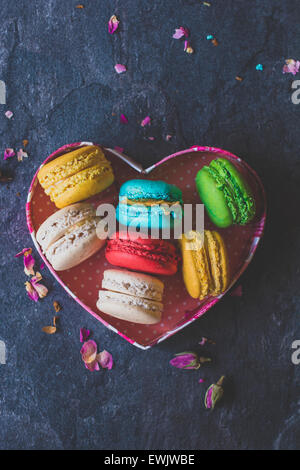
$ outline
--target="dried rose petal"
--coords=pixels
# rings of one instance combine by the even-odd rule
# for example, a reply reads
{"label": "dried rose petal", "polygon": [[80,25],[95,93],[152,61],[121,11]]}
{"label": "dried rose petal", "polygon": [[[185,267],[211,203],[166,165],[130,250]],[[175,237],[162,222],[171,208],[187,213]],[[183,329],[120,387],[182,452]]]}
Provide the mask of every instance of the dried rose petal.
{"label": "dried rose petal", "polygon": [[175,32],[172,37],[175,39],[181,39],[183,37],[189,37],[189,31],[188,29],[181,26],[182,27],[178,27],[180,28],[175,29]]}
{"label": "dried rose petal", "polygon": [[57,330],[58,329],[54,326],[46,326],[42,328],[42,331],[48,334],[54,334]]}
{"label": "dried rose petal", "polygon": [[148,136],[148,140],[153,141],[155,140],[155,137],[150,136],[149,138]]}
{"label": "dried rose petal", "polygon": [[186,40],[184,44],[184,51],[188,53],[188,54],[192,54],[194,51],[190,44],[190,42]]}
{"label": "dried rose petal", "polygon": [[54,316],[53,319],[53,326],[56,327],[56,324],[59,319],[59,316]]}
{"label": "dried rose petal", "polygon": [[201,342],[200,340],[199,345],[204,346],[205,344],[208,340],[206,337],[202,337]]}
{"label": "dried rose petal", "polygon": [[116,64],[114,67],[117,73],[119,74],[123,73],[127,71],[126,66],[122,64]]}
{"label": "dried rose petal", "polygon": [[104,350],[97,355],[97,359],[102,368],[106,368],[110,370],[112,369],[113,365],[113,360],[112,356],[108,351]]}
{"label": "dried rose petal", "polygon": [[128,120],[126,116],[123,114],[121,114],[120,117],[120,121],[125,124],[128,124]]}
{"label": "dried rose petal", "polygon": [[56,312],[58,312],[62,309],[61,308],[60,304],[56,301],[54,301],[53,304],[53,306]]}
{"label": "dried rose petal", "polygon": [[23,158],[28,158],[28,153],[23,151],[23,149],[19,149],[19,151],[17,153],[17,157],[18,161],[23,161]]}
{"label": "dried rose petal", "polygon": [[150,124],[151,123],[151,119],[150,116],[147,116],[142,120],[141,125],[142,127],[146,127],[145,126]]}
{"label": "dried rose petal", "polygon": [[291,73],[294,75],[295,75],[299,72],[300,66],[300,61],[296,61],[293,59],[288,59],[284,62],[286,63],[283,67],[283,74],[290,73]]}
{"label": "dried rose petal", "polygon": [[204,383],[205,381],[205,379],[201,378],[200,378],[198,382],[199,383]]}
{"label": "dried rose petal", "polygon": [[8,160],[7,159],[12,157],[16,155],[14,151],[14,149],[10,148],[6,148],[4,152],[4,160]]}
{"label": "dried rose petal", "polygon": [[35,276],[34,276],[30,279],[30,283],[32,287],[36,292],[39,298],[43,298],[48,294],[48,290],[47,287],[39,283],[39,282],[42,278],[41,274],[38,271]]}
{"label": "dried rose petal", "polygon": [[43,270],[45,268],[45,264],[43,261],[40,266],[40,270]]}
{"label": "dried rose petal", "polygon": [[84,343],[80,351],[82,358],[82,359],[86,364],[90,364],[96,360],[97,354],[97,344],[92,340],[88,340],[88,341]]}
{"label": "dried rose petal", "polygon": [[32,300],[36,302],[38,301],[39,297],[37,291],[35,290],[30,282],[26,281],[25,283],[25,287],[27,292],[28,297]]}
{"label": "dried rose petal", "polygon": [[30,248],[24,248],[21,252],[15,255],[15,257],[19,257],[23,255],[24,267],[24,271],[26,275],[34,275],[34,271],[33,269],[35,262],[35,261],[32,255],[32,249]]}
{"label": "dried rose petal", "polygon": [[80,331],[80,342],[82,343],[86,341],[87,341],[87,340],[90,335],[90,330],[89,330],[85,328],[81,328]]}
{"label": "dried rose petal", "polygon": [[170,134],[166,135],[166,141],[170,141],[172,137],[172,135],[168,135]]}
{"label": "dried rose petal", "polygon": [[11,119],[13,116],[13,112],[9,110],[5,112],[5,116],[9,119]]}
{"label": "dried rose petal", "polygon": [[30,142],[26,139],[25,139],[22,141],[24,149],[28,144]]}
{"label": "dried rose petal", "polygon": [[112,15],[108,23],[108,30],[109,34],[114,34],[114,32],[118,29],[119,23],[119,21],[115,15]]}
{"label": "dried rose petal", "polygon": [[99,371],[100,369],[99,364],[97,360],[95,360],[90,363],[86,363],[85,361],[85,366],[88,370],[93,371]]}

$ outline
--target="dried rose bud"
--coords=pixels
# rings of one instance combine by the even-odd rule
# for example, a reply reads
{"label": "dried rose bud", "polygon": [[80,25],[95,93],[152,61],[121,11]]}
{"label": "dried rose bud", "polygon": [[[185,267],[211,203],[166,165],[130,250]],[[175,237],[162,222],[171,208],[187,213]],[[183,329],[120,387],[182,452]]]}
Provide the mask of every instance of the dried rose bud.
{"label": "dried rose bud", "polygon": [[171,365],[177,368],[188,369],[199,369],[203,363],[212,361],[210,360],[212,359],[203,357],[198,358],[197,354],[196,354],[192,352],[183,352],[175,355],[175,356],[170,362]]}
{"label": "dried rose bud", "polygon": [[205,401],[204,399],[205,406],[207,409],[211,409],[213,410],[216,405],[221,399],[223,395],[224,391],[222,386],[225,378],[225,376],[222,376],[216,384],[212,384],[207,390],[205,396]]}

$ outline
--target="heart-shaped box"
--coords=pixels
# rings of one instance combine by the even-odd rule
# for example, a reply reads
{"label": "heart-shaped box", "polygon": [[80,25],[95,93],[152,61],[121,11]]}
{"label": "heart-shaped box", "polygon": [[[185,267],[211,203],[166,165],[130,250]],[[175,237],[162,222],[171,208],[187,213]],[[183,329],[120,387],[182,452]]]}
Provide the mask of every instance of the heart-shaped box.
{"label": "heart-shaped box", "polygon": [[[76,267],[59,273],[54,270],[43,254],[35,236],[37,230],[45,219],[57,210],[38,182],[37,173],[46,162],[65,153],[86,145],[97,145],[90,142],[81,142],[63,146],[50,155],[39,168],[34,176],[30,187],[26,206],[27,224],[36,249],[52,274],[67,292],[72,297],[85,309],[107,327],[120,335],[132,344],[143,349],[147,349],[169,337],[201,316],[222,298],[226,292],[214,298],[210,297],[201,301],[191,298],[185,289],[180,267],[176,275],[162,277],[165,287],[163,302],[164,310],[161,323],[153,325],[141,325],[117,319],[98,311],[96,304],[104,270],[111,266],[106,260],[103,249],[93,256]],[[112,203],[117,206],[120,185],[130,179],[143,178],[161,180],[177,185],[182,189],[184,203],[201,203],[194,182],[196,174],[202,167],[218,156],[229,159],[245,177],[253,191],[257,206],[255,219],[246,226],[234,225],[221,231],[228,249],[231,274],[231,282],[229,288],[236,282],[252,259],[264,229],[266,214],[266,200],[264,188],[255,171],[235,155],[218,148],[196,146],[173,154],[144,170],[137,162],[115,150],[102,148],[112,164],[116,180],[112,186],[100,194],[90,199],[93,204]],[[214,226],[205,213],[205,229],[214,229]]]}

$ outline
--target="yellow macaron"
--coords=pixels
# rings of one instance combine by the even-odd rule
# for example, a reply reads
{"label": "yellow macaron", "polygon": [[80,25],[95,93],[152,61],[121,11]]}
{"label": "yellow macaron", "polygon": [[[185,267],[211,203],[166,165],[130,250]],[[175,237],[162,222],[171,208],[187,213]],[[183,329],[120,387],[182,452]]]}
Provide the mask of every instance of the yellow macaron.
{"label": "yellow macaron", "polygon": [[85,146],[65,154],[51,161],[43,166],[38,173],[38,180],[46,193],[59,209],[66,206],[88,198],[102,191],[111,185],[115,179],[111,165],[100,148],[96,146]]}
{"label": "yellow macaron", "polygon": [[207,295],[216,296],[225,291],[228,286],[229,280],[229,267],[227,251],[223,240],[219,232],[206,230],[202,233],[193,231],[183,235],[182,239],[180,243],[182,251],[183,263],[183,276],[186,287],[191,297],[195,298],[204,299]]}

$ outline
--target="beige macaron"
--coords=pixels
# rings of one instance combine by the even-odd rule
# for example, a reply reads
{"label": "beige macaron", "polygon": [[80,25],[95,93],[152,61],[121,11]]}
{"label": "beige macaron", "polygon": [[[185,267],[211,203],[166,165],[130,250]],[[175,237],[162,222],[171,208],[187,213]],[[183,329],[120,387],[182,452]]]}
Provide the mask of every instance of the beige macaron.
{"label": "beige macaron", "polygon": [[97,302],[97,308],[102,312],[125,321],[143,324],[154,324],[160,322],[163,309],[162,299],[164,287],[163,282],[156,278],[145,274],[133,272],[125,270],[110,269],[105,271],[102,283],[102,288],[107,290],[99,290],[99,298]]}
{"label": "beige macaron", "polygon": [[104,246],[105,242],[105,238],[99,239],[96,232],[97,225],[102,218],[96,216],[95,210],[91,204],[85,203],[78,203],[66,207],[56,212],[46,219],[37,231],[36,238],[42,249],[46,257],[56,271],[62,271],[73,267],[79,264],[91,256]]}

